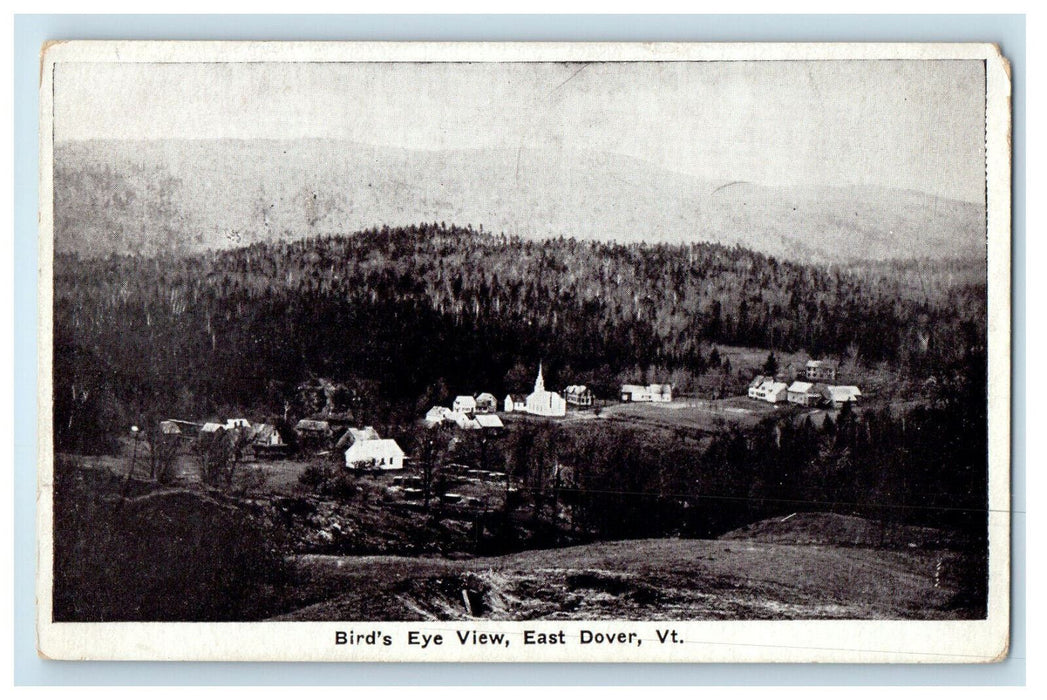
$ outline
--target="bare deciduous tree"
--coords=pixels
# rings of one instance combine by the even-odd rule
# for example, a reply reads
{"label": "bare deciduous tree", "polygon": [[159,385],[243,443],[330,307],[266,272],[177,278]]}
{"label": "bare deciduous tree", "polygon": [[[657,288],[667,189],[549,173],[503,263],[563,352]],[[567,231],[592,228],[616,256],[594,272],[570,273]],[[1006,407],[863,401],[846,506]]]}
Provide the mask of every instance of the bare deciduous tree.
{"label": "bare deciduous tree", "polygon": [[159,423],[155,423],[147,429],[147,439],[149,450],[150,476],[161,484],[167,484],[173,481],[176,475],[176,462],[180,446],[180,436],[176,434],[165,434]]}

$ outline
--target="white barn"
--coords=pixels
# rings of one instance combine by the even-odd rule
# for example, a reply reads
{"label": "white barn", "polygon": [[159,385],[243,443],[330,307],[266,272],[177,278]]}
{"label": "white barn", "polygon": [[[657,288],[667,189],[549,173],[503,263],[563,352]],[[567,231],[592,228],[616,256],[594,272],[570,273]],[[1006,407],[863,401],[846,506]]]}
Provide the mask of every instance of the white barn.
{"label": "white barn", "polygon": [[830,386],[824,387],[823,395],[830,404],[835,408],[839,408],[848,403],[855,404],[862,396],[861,392],[857,386]]}
{"label": "white barn", "polygon": [[620,394],[623,402],[672,402],[672,385],[668,384],[655,384],[641,385],[626,384],[622,386]]}
{"label": "white barn", "polygon": [[803,406],[815,406],[820,405],[825,398],[822,386],[814,384],[810,382],[795,381],[788,387],[787,394],[787,399],[790,403],[794,403]]}

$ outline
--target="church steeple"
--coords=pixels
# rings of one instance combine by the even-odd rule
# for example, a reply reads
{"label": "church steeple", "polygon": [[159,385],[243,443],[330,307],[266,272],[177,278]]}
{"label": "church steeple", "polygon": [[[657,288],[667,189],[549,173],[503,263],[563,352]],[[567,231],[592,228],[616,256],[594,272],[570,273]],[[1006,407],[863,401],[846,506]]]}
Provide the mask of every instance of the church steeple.
{"label": "church steeple", "polygon": [[542,370],[542,364],[540,360],[538,373],[534,388],[534,392],[540,392],[544,391],[544,382]]}

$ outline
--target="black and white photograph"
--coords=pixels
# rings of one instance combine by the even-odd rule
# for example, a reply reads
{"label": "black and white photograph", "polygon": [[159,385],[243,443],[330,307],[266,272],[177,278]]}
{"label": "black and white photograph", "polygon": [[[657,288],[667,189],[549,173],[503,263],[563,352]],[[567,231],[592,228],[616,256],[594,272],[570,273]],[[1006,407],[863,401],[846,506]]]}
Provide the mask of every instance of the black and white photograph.
{"label": "black and white photograph", "polygon": [[1007,655],[1009,452],[1009,86],[1005,60],[989,45],[342,45],[73,42],[44,47],[42,85],[41,243],[42,285],[39,627],[41,652],[55,658],[390,660],[700,661],[705,660],[994,661]]}

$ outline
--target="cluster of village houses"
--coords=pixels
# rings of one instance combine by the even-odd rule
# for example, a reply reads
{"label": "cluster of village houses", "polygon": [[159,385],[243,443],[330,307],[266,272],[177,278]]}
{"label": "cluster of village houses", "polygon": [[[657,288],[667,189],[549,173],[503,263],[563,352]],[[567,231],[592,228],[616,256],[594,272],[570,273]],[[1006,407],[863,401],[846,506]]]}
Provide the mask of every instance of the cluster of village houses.
{"label": "cluster of village houses", "polygon": [[[585,385],[568,385],[563,393],[546,390],[541,363],[539,364],[537,377],[532,392],[526,395],[518,394],[507,394],[501,404],[503,413],[521,413],[546,417],[564,417],[569,406],[580,409],[593,406],[595,398],[593,392]],[[425,419],[430,426],[451,421],[462,429],[500,429],[504,425],[497,415],[499,403],[493,394],[485,392],[475,396],[461,395],[455,398],[451,407],[435,406],[427,412]],[[672,386],[667,384],[651,384],[646,386],[627,384],[622,386],[621,397],[622,402],[668,402],[672,400]]]}
{"label": "cluster of village houses", "polygon": [[[569,403],[576,406],[592,406],[594,396],[584,385],[568,387],[564,395],[546,390],[541,363],[532,393],[525,395],[508,394],[501,403],[503,412],[508,413],[516,412],[549,417],[564,417]],[[451,408],[435,406],[426,414],[425,420],[431,425],[447,422],[452,422],[462,429],[495,429],[504,427],[501,420],[494,414],[498,412],[499,402],[493,394],[485,392],[476,396],[460,395],[455,398]]]}
{"label": "cluster of village houses", "polygon": [[806,363],[802,378],[796,378],[790,383],[776,377],[762,375],[755,377],[748,387],[748,397],[774,404],[786,402],[806,407],[827,407],[840,408],[845,404],[855,404],[861,397],[861,391],[857,386],[833,384],[837,380],[838,367],[836,363],[828,360],[811,360]]}
{"label": "cluster of village houses", "polygon": [[[404,467],[405,453],[395,440],[381,437],[373,427],[356,428],[351,426],[351,416],[331,415],[324,419],[302,419],[293,428],[299,445],[320,450],[330,449],[332,442],[336,451],[344,451],[345,466],[352,469],[400,470]],[[836,385],[837,364],[822,359],[807,362],[801,377],[789,382],[773,376],[757,376],[748,387],[748,397],[774,404],[786,402],[807,407],[825,406],[839,408],[845,404],[857,402],[862,393],[856,385]],[[263,423],[255,423],[243,418],[233,418],[222,422],[197,423],[172,419],[160,422],[160,431],[167,436],[202,439],[208,436],[238,438],[257,455],[280,456],[288,453],[288,446],[274,425]],[[561,393],[546,390],[541,363],[538,372],[532,392],[526,395],[508,394],[501,403],[502,413],[520,413],[545,417],[564,417],[569,406],[580,409],[594,406],[594,393],[584,385],[570,385]],[[497,430],[505,427],[498,415],[500,402],[493,394],[484,392],[476,395],[458,395],[450,407],[434,406],[425,414],[426,425],[453,424],[462,430]],[[621,387],[620,398],[622,402],[668,403],[672,401],[672,385],[655,383],[646,385],[626,384]]]}
{"label": "cluster of village houses", "polygon": [[[348,468],[359,469],[399,470],[403,468],[405,453],[394,439],[382,439],[373,427],[357,428],[339,425],[339,421],[304,419],[295,424],[294,433],[300,444],[322,448],[328,446],[342,427],[344,431],[334,445],[336,451],[344,451],[345,463]],[[204,439],[208,436],[223,438],[243,437],[245,446],[251,448],[256,455],[280,456],[286,453],[288,447],[276,427],[265,423],[254,423],[242,418],[232,418],[223,423],[208,422],[201,425],[187,421],[171,420],[162,421],[160,425],[161,432],[166,435]]]}
{"label": "cluster of village houses", "polygon": [[[398,470],[404,467],[405,453],[395,440],[382,438],[373,427],[357,428],[350,425],[351,417],[331,414],[325,418],[302,419],[293,427],[299,446],[320,450],[329,449],[333,441],[335,451],[343,451],[347,468],[361,469]],[[216,437],[240,440],[258,456],[284,456],[290,449],[274,425],[263,423],[255,423],[243,418],[232,418],[222,422],[199,423],[171,419],[161,422],[160,428],[165,435],[196,439]],[[532,392],[526,395],[508,394],[501,403],[502,413],[519,413],[547,417],[564,417],[569,406],[579,409],[594,406],[594,393],[586,385],[569,385],[562,393],[546,390],[542,367],[540,363]],[[497,430],[505,427],[498,415],[500,402],[492,393],[484,392],[475,395],[458,395],[450,407],[434,406],[425,415],[426,425],[453,424],[462,430]],[[672,386],[668,384],[633,385],[622,385],[620,395],[622,402],[668,402],[672,400]]]}

